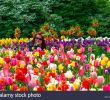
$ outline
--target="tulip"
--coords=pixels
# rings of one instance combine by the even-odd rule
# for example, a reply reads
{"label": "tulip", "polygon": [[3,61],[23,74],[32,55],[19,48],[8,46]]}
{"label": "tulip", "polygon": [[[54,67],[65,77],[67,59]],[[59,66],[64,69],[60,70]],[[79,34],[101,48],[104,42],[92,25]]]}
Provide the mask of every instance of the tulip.
{"label": "tulip", "polygon": [[25,56],[25,63],[28,64],[30,59],[31,58],[27,56],[26,58]]}
{"label": "tulip", "polygon": [[110,46],[108,46],[105,48],[107,52],[110,52]]}
{"label": "tulip", "polygon": [[27,70],[32,70],[32,65],[30,64],[27,65]]}
{"label": "tulip", "polygon": [[80,48],[81,53],[84,53],[85,52],[85,48],[83,47]]}
{"label": "tulip", "polygon": [[10,72],[9,68],[3,68],[3,73],[5,77],[10,76]]}
{"label": "tulip", "polygon": [[0,58],[0,63],[1,65],[5,63],[3,59],[4,58]]}
{"label": "tulip", "polygon": [[104,91],[110,91],[110,84],[106,84],[108,85],[104,85],[103,88]]}
{"label": "tulip", "polygon": [[107,62],[107,67],[110,68],[110,61]]}
{"label": "tulip", "polygon": [[61,71],[63,71],[64,67],[61,63],[59,66],[58,64],[58,69]]}
{"label": "tulip", "polygon": [[99,63],[96,59],[94,62],[94,66],[97,67],[99,66]]}
{"label": "tulip", "polygon": [[11,63],[12,66],[14,66],[18,63],[17,62],[16,58],[12,58]]}
{"label": "tulip", "polygon": [[72,76],[71,80],[70,78],[71,82],[73,82],[75,81],[75,76]]}
{"label": "tulip", "polygon": [[49,65],[50,70],[51,69],[55,68],[56,70],[57,66],[58,65],[51,63]]}
{"label": "tulip", "polygon": [[74,58],[74,50],[72,49],[69,51],[67,51],[67,54],[71,60],[72,59]]}
{"label": "tulip", "polygon": [[71,71],[67,71],[65,74],[65,77],[69,79],[72,78],[73,75]]}
{"label": "tulip", "polygon": [[75,62],[73,61],[69,64],[73,67],[75,67]]}
{"label": "tulip", "polygon": [[92,52],[92,48],[90,46],[88,49],[89,52]]}
{"label": "tulip", "polygon": [[105,60],[101,60],[101,65],[104,66],[106,65],[106,61]]}
{"label": "tulip", "polygon": [[73,81],[73,86],[74,90],[79,90],[80,86],[80,80],[79,79],[75,79],[74,83]]}
{"label": "tulip", "polygon": [[95,78],[93,79],[97,78],[97,73],[95,72],[91,72],[90,75],[90,77]]}
{"label": "tulip", "polygon": [[21,86],[19,90],[22,91],[28,91],[28,88],[25,86]]}
{"label": "tulip", "polygon": [[98,76],[96,80],[96,84],[97,83],[100,85],[102,85],[105,81],[104,77],[102,76]]}
{"label": "tulip", "polygon": [[80,61],[83,62],[85,61],[86,57],[87,56],[82,54],[80,57]]}
{"label": "tulip", "polygon": [[79,75],[82,76],[83,76],[85,71],[83,66],[81,66],[78,72]]}
{"label": "tulip", "polygon": [[28,83],[29,87],[34,88],[36,85],[37,87],[36,81],[34,80],[32,80]]}
{"label": "tulip", "polygon": [[6,83],[7,85],[11,85],[13,83],[13,79],[9,77],[6,78]]}
{"label": "tulip", "polygon": [[54,55],[51,54],[49,57],[50,63],[53,63],[54,61]]}
{"label": "tulip", "polygon": [[9,57],[5,57],[4,59],[6,63],[9,63],[10,62],[10,58]]}
{"label": "tulip", "polygon": [[104,70],[105,74],[108,74],[109,73],[108,69],[106,69]]}
{"label": "tulip", "polygon": [[82,87],[86,89],[89,89],[90,88],[90,84],[89,81],[86,80],[82,82]]}
{"label": "tulip", "polygon": [[45,91],[45,90],[44,86],[38,86],[37,89],[37,91]]}

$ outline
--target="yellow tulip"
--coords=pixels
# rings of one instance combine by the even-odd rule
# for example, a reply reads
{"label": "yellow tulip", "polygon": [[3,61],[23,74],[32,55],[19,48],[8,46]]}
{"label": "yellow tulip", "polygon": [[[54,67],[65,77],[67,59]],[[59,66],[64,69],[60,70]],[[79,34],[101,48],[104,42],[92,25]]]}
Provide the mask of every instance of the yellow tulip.
{"label": "yellow tulip", "polygon": [[35,52],[34,55],[35,56],[39,56],[39,52]]}
{"label": "yellow tulip", "polygon": [[75,61],[72,61],[70,65],[73,67],[75,67]]}
{"label": "yellow tulip", "polygon": [[59,66],[58,64],[58,68],[61,72],[64,68],[64,67],[61,63]]}
{"label": "yellow tulip", "polygon": [[101,60],[101,65],[104,66],[106,65],[106,61],[105,60]]}
{"label": "yellow tulip", "polygon": [[3,59],[4,58],[0,58],[0,64],[4,64],[5,63]]}
{"label": "yellow tulip", "polygon": [[52,73],[56,73],[56,68],[53,68],[52,71]]}
{"label": "yellow tulip", "polygon": [[20,64],[20,68],[24,68],[25,67],[24,64]]}
{"label": "yellow tulip", "polygon": [[110,67],[110,61],[108,61],[107,66],[108,67]]}
{"label": "yellow tulip", "polygon": [[79,83],[75,82],[74,81],[73,86],[74,90],[78,90],[79,88]]}
{"label": "yellow tulip", "polygon": [[51,91],[55,90],[55,87],[57,87],[53,84],[49,84],[47,87],[48,92],[49,91]]}
{"label": "yellow tulip", "polygon": [[104,57],[103,60],[108,61],[108,57]]}
{"label": "yellow tulip", "polygon": [[79,53],[81,53],[81,50],[79,49],[76,51]]}

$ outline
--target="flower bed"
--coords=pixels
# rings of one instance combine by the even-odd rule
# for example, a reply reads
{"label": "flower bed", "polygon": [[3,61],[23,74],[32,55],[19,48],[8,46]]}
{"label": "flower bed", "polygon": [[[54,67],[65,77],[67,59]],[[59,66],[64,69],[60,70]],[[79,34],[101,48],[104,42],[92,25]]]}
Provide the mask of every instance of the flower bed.
{"label": "flower bed", "polygon": [[48,49],[42,50],[38,48],[32,52],[29,52],[27,46],[28,39],[4,39],[0,40],[0,50],[1,48],[0,57],[0,90],[3,91],[8,91],[6,90],[15,91],[67,91],[110,91],[110,39],[108,38],[101,38],[93,39],[95,38],[89,39],[91,38],[82,39],[84,38],[78,38],[80,39],[64,40],[46,40],[47,48]]}

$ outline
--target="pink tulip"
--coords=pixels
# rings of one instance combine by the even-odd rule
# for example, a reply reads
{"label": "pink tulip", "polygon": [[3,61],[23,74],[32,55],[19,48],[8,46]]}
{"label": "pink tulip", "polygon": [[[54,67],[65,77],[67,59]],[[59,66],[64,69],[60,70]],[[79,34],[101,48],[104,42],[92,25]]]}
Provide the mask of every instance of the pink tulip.
{"label": "pink tulip", "polygon": [[108,52],[110,52],[110,46],[108,46],[104,49]]}
{"label": "pink tulip", "polygon": [[93,79],[97,78],[97,73],[95,72],[91,72],[90,75],[90,77],[95,78]]}
{"label": "pink tulip", "polygon": [[14,66],[18,63],[17,62],[16,58],[12,58],[11,65]]}
{"label": "pink tulip", "polygon": [[56,79],[59,83],[61,80],[62,79],[58,76],[57,75]]}
{"label": "pink tulip", "polygon": [[12,90],[15,91],[18,89],[18,85],[17,84],[13,84],[12,86]]}
{"label": "pink tulip", "polygon": [[79,75],[82,76],[83,76],[85,71],[83,66],[82,65],[78,72]]}
{"label": "pink tulip", "polygon": [[9,77],[8,77],[4,80],[6,80],[6,84],[9,85],[11,85],[13,83],[13,79]]}
{"label": "pink tulip", "polygon": [[32,68],[33,68],[31,64],[30,64],[28,65],[27,66],[27,70],[32,70]]}
{"label": "pink tulip", "polygon": [[0,91],[3,90],[4,86],[0,84]]}
{"label": "pink tulip", "polygon": [[80,57],[80,61],[83,62],[86,60],[86,55],[82,54]]}
{"label": "pink tulip", "polygon": [[65,53],[63,52],[61,52],[59,58],[61,60],[63,60],[65,57]]}
{"label": "pink tulip", "polygon": [[103,86],[103,90],[106,91],[110,91],[110,83],[108,84]]}
{"label": "pink tulip", "polygon": [[3,71],[4,70],[0,71],[0,78],[4,77],[4,75]]}
{"label": "pink tulip", "polygon": [[68,92],[69,91],[74,91],[74,90],[73,86],[69,86]]}
{"label": "pink tulip", "polygon": [[28,83],[29,87],[34,88],[36,85],[37,87],[37,84],[35,80],[32,80]]}
{"label": "pink tulip", "polygon": [[80,48],[81,53],[84,53],[85,52],[85,48],[83,47]]}
{"label": "pink tulip", "polygon": [[31,79],[31,77],[29,75],[25,77],[25,81],[23,82],[28,83],[29,83]]}
{"label": "pink tulip", "polygon": [[3,73],[5,77],[10,76],[11,73],[10,72],[9,68],[3,68]]}
{"label": "pink tulip", "polygon": [[74,51],[67,51],[67,54],[70,59],[73,59],[74,57]]}
{"label": "pink tulip", "polygon": [[37,47],[37,51],[41,51],[42,50],[41,47]]}
{"label": "pink tulip", "polygon": [[51,64],[52,63],[54,62],[54,55],[51,54],[49,58]]}
{"label": "pink tulip", "polygon": [[88,49],[89,52],[92,52],[92,48],[90,46]]}
{"label": "pink tulip", "polygon": [[101,85],[103,84],[105,80],[103,76],[98,76],[96,80],[96,84],[97,82],[100,86]]}
{"label": "pink tulip", "polygon": [[99,66],[99,61],[95,60],[94,62],[94,66],[97,67]]}

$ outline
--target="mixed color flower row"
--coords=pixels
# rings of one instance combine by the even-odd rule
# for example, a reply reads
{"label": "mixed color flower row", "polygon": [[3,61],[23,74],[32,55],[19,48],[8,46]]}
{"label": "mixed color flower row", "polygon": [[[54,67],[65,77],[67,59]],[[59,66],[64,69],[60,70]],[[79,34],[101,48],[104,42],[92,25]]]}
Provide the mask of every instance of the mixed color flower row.
{"label": "mixed color flower row", "polygon": [[[28,49],[27,46],[28,39],[18,39],[20,40],[12,39],[4,39],[0,40],[1,47],[0,56],[0,90],[3,91],[110,91],[110,40],[109,38],[97,39],[91,38],[93,39],[86,38],[88,39],[79,38],[81,39],[65,40],[53,40],[54,43],[58,44],[58,47],[53,45],[48,49],[42,50],[39,47],[31,53]],[[12,46],[16,46],[17,45],[19,49],[14,50]],[[72,45],[68,48],[70,49],[65,49],[65,45]],[[25,48],[21,51],[21,50],[20,46]],[[50,44],[50,41],[46,41],[46,43],[49,42]],[[102,53],[97,53],[100,52]]]}

